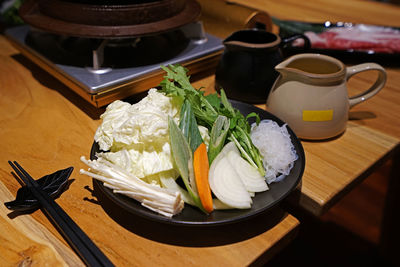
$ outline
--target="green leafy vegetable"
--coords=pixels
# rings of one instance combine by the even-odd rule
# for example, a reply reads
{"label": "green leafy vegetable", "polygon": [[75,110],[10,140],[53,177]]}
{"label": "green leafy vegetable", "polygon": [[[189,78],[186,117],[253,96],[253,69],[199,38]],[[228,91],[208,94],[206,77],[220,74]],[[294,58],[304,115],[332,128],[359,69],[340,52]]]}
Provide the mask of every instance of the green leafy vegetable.
{"label": "green leafy vegetable", "polygon": [[167,74],[164,79],[160,84],[162,91],[166,93],[169,96],[176,96],[182,98],[182,103],[186,98],[190,103],[197,120],[197,123],[204,126],[211,126],[217,117],[218,113],[213,105],[206,99],[209,98],[204,96],[204,92],[199,90],[194,89],[190,83],[189,78],[186,74],[187,70],[183,67],[179,65],[172,65],[168,68],[162,66],[163,70],[165,70]]}
{"label": "green leafy vegetable", "polygon": [[262,158],[259,152],[250,139],[250,126],[247,120],[250,117],[256,117],[256,121],[259,122],[258,114],[253,113],[244,118],[240,111],[232,107],[222,89],[220,98],[217,94],[212,94],[205,96],[203,91],[195,89],[191,84],[187,75],[187,70],[183,67],[179,65],[171,65],[168,67],[162,66],[162,69],[166,71],[166,75],[160,84],[161,90],[169,96],[175,96],[181,98],[182,102],[186,99],[190,104],[198,124],[207,127],[210,131],[219,115],[227,117],[230,124],[228,134],[228,139],[235,142],[243,156],[249,163],[257,168],[261,175],[265,176],[265,170],[262,163]]}
{"label": "green leafy vegetable", "polygon": [[25,0],[15,0],[11,1],[0,1],[1,2],[0,9],[0,21],[4,22],[7,26],[13,26],[20,25],[24,24],[24,23],[23,19],[19,16],[19,10],[24,1]]}
{"label": "green leafy vegetable", "polygon": [[195,151],[200,144],[204,142],[202,138],[197,124],[196,119],[192,110],[191,105],[186,99],[185,101],[181,108],[180,115],[180,119],[179,128],[182,130],[183,134],[187,139],[189,143],[190,147],[192,151]]}
{"label": "green leafy vegetable", "polygon": [[169,118],[168,125],[169,129],[172,154],[174,160],[182,179],[187,190],[195,205],[205,212],[202,205],[199,197],[197,193],[196,183],[195,183],[193,167],[193,154],[191,149],[185,137],[182,132],[178,126],[170,116]]}
{"label": "green leafy vegetable", "polygon": [[317,33],[321,33],[325,31],[327,29],[324,24],[316,23],[311,23],[295,21],[283,20],[278,19],[274,17],[273,16],[272,20],[275,25],[279,26],[281,36],[289,36],[295,34],[301,34],[307,31],[311,31]]}
{"label": "green leafy vegetable", "polygon": [[227,117],[225,116],[219,115],[216,120],[211,130],[210,137],[210,142],[208,150],[208,154],[209,164],[211,165],[212,162],[222,149],[225,143],[229,128],[229,121]]}

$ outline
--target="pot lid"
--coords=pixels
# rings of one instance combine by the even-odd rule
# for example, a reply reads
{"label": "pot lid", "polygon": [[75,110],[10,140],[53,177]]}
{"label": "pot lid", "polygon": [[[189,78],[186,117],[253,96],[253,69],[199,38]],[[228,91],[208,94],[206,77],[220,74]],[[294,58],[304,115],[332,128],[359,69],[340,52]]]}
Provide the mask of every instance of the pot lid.
{"label": "pot lid", "polygon": [[43,0],[39,1],[31,0],[26,0],[19,10],[22,19],[31,26],[49,32],[62,35],[93,38],[116,38],[131,37],[158,34],[178,28],[194,21],[199,17],[201,10],[200,5],[194,0],[162,0],[158,1],[152,0],[132,1],[136,3],[126,2],[129,4],[103,5],[96,4],[92,5],[87,3],[83,4],[72,1],[50,0]]}

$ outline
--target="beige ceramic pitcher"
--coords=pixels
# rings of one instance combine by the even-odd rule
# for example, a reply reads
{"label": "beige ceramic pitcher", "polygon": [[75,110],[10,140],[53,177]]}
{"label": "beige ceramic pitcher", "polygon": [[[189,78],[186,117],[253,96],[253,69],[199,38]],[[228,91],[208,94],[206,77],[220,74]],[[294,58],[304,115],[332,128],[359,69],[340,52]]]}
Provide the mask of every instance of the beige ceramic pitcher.
{"label": "beige ceramic pitcher", "polygon": [[[269,111],[287,123],[300,139],[318,140],[325,139],[337,136],[345,131],[348,118],[348,112],[353,106],[366,100],[378,93],[384,87],[386,80],[386,72],[380,65],[373,63],[368,63],[360,64],[355,66],[347,67],[340,61],[332,57],[319,54],[298,54],[287,59],[275,67],[280,74],[274,84],[267,99],[267,106]],[[376,81],[369,89],[358,95],[349,98],[347,88],[347,82],[351,76],[363,71],[376,70],[379,74]]]}

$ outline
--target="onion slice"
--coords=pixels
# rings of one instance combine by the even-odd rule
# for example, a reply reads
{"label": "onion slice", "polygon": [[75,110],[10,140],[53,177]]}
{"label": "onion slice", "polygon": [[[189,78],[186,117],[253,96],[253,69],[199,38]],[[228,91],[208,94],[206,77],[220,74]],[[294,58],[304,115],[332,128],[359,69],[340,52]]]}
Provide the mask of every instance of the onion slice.
{"label": "onion slice", "polygon": [[247,190],[247,191],[256,193],[257,192],[262,192],[268,190],[269,188],[264,177],[252,166],[244,159],[241,156],[238,151],[233,150],[227,153],[227,157],[231,166],[235,169],[242,181]]}
{"label": "onion slice", "polygon": [[231,165],[225,153],[221,151],[212,163],[210,167],[209,180],[211,189],[214,194],[220,201],[229,206],[233,208],[244,209],[251,208],[252,200],[249,193],[235,169]]}

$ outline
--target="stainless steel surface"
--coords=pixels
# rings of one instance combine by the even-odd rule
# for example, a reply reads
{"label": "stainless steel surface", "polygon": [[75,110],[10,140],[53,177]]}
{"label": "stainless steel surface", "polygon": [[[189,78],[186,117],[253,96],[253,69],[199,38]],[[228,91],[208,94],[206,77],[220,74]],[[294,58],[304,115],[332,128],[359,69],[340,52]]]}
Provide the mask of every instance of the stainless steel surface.
{"label": "stainless steel surface", "polygon": [[[197,22],[191,25],[186,25],[182,31],[186,35],[190,36],[185,46],[179,51],[174,54],[173,57],[153,62],[147,65],[135,64],[133,62],[132,66],[128,66],[116,67],[104,65],[104,60],[103,56],[105,43],[100,40],[94,40],[100,43],[95,50],[89,50],[92,54],[89,55],[90,61],[87,65],[58,63],[57,60],[49,59],[44,53],[39,51],[31,44],[27,40],[28,35],[32,29],[28,26],[21,26],[7,29],[5,34],[13,41],[23,48],[41,59],[57,71],[57,72],[71,80],[89,94],[95,94],[108,89],[120,86],[136,79],[141,78],[154,72],[159,70],[161,65],[165,65],[181,63],[200,58],[207,55],[223,50],[222,40],[204,32]],[[157,52],[161,53],[164,51],[153,51],[153,54]],[[192,26],[192,31],[189,30]]]}

